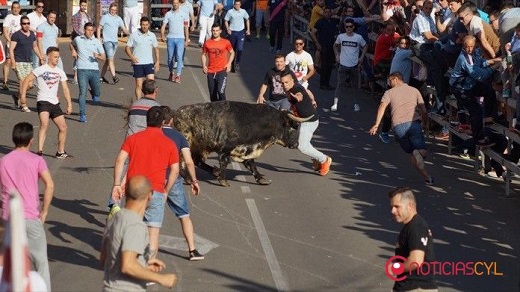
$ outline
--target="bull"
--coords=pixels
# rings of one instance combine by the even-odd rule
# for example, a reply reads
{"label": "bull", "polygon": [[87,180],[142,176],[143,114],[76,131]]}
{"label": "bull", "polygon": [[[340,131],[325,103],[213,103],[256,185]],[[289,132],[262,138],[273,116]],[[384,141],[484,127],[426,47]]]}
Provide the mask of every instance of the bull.
{"label": "bull", "polygon": [[[248,170],[252,172],[257,183],[261,185],[267,185],[272,182],[267,179],[258,171],[255,161],[267,148],[274,144],[278,144],[284,147],[297,148],[298,144],[298,137],[297,124],[293,116],[262,104],[252,104],[241,102],[227,101],[211,102],[183,106],[177,109],[174,118],[174,127],[185,136],[189,143],[193,159],[196,165],[214,175],[222,186],[229,186],[225,175],[226,169],[231,159],[237,162],[242,162]],[[219,166],[212,167],[205,162],[206,159],[211,152],[216,152],[218,156]]]}

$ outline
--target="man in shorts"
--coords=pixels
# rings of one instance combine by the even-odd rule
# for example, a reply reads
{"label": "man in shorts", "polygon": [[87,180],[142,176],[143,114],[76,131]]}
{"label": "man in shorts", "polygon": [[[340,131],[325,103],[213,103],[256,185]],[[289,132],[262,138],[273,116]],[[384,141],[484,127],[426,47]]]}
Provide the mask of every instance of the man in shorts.
{"label": "man in shorts", "polygon": [[[33,52],[38,56],[39,60],[43,59],[39,52],[36,41],[36,36],[34,32],[30,30],[30,19],[26,16],[22,16],[20,22],[22,29],[14,33],[11,37],[10,47],[9,47],[11,58],[11,67],[16,73],[20,84],[23,84],[25,78],[30,74],[33,69],[32,64],[32,58]],[[13,97],[16,107],[18,107],[18,94],[14,93]],[[20,109],[24,112],[30,112],[29,108],[26,105]]]}
{"label": "man in shorts", "polygon": [[47,64],[41,66],[33,70],[25,79],[21,87],[20,97],[21,107],[27,106],[26,101],[26,95],[29,85],[36,80],[36,85],[38,89],[37,98],[37,110],[40,122],[40,126],[38,138],[38,154],[43,155],[43,149],[50,118],[58,128],[58,150],[55,155],[55,158],[64,159],[72,156],[65,152],[65,145],[67,130],[67,126],[65,121],[64,114],[61,109],[58,94],[59,84],[61,83],[63,93],[67,102],[67,107],[66,114],[71,114],[72,110],[72,105],[70,92],[67,83],[67,77],[64,71],[56,66],[60,57],[58,47],[49,47],[47,50]]}
{"label": "man in shorts", "polygon": [[18,1],[13,1],[11,8],[11,14],[7,15],[4,20],[2,28],[3,32],[3,35],[5,39],[5,46],[4,50],[6,54],[6,60],[4,64],[3,71],[4,80],[2,88],[4,90],[9,90],[8,85],[10,64],[11,62],[9,52],[9,47],[11,39],[12,34],[17,31],[21,29],[20,20],[22,16],[20,13],[20,5]]}
{"label": "man in shorts", "polygon": [[[182,231],[188,245],[189,257],[190,261],[203,260],[205,256],[200,254],[195,247],[193,222],[190,217],[189,209],[183,184],[183,178],[179,175],[178,177],[169,193],[168,192],[167,202],[170,209],[180,221]],[[161,106],[162,109],[165,115],[162,128],[163,133],[175,143],[182,156],[191,180],[191,190],[193,195],[197,196],[200,192],[200,188],[196,177],[195,166],[191,153],[188,142],[183,135],[172,127],[174,115],[173,110],[167,106]]]}
{"label": "man in shorts", "polygon": [[128,40],[125,51],[131,60],[133,67],[133,76],[135,79],[136,88],[135,89],[135,95],[136,99],[140,99],[142,83],[146,79],[154,79],[154,74],[158,72],[160,67],[160,62],[158,44],[157,38],[154,33],[149,31],[150,25],[150,21],[148,17],[142,17],[140,23],[140,28],[131,34]]}
{"label": "man in shorts", "polygon": [[[123,198],[125,181],[130,180],[137,175],[143,175],[151,182],[153,190],[153,194],[144,215],[144,220],[148,228],[150,240],[150,258],[155,258],[159,247],[159,233],[162,226],[164,214],[164,204],[167,195],[173,187],[179,173],[179,153],[174,143],[162,133],[161,128],[164,118],[164,112],[160,107],[154,106],[147,111],[147,128],[126,138],[116,159],[114,170],[114,182],[112,192],[112,202],[118,202]],[[123,176],[124,166],[127,159],[128,165],[126,176]],[[167,178],[167,170],[170,171]]]}
{"label": "man in shorts", "polygon": [[392,124],[399,143],[402,149],[407,153],[411,155],[411,161],[415,168],[419,171],[427,185],[433,185],[434,180],[425,169],[424,160],[428,153],[426,149],[425,140],[421,125],[421,120],[427,122],[427,111],[422,96],[418,90],[406,84],[403,80],[402,74],[396,71],[391,73],[387,79],[391,88],[385,92],[382,98],[378,109],[376,121],[370,131],[371,136],[377,134],[379,125],[384,115],[386,109],[390,104],[391,108]]}
{"label": "man in shorts", "polygon": [[[125,34],[129,34],[122,19],[118,14],[118,6],[116,2],[112,2],[109,7],[109,13],[103,15],[99,24],[97,28],[97,38],[103,42],[103,46],[107,59],[104,64],[101,71],[102,82],[107,84],[110,82],[104,77],[108,68],[112,76],[112,80],[115,84],[119,82],[119,79],[116,75],[114,60],[114,57],[117,50],[118,44],[118,36],[119,28],[121,28]],[[101,39],[101,30],[103,30],[103,36]]]}

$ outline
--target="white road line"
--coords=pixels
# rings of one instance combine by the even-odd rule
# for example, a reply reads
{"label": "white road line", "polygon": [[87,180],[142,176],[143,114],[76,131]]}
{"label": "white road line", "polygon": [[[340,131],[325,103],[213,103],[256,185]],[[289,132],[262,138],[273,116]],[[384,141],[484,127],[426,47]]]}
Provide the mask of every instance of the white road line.
{"label": "white road line", "polygon": [[247,186],[241,186],[241,190],[243,194],[249,194],[251,193],[251,189]]}
{"label": "white road line", "polygon": [[275,254],[272,246],[268,237],[268,235],[256,205],[254,199],[245,199],[250,212],[258,235],[265,254],[270,269],[277,289],[279,291],[289,291],[289,287],[287,281],[284,276]]}
{"label": "white road line", "polygon": [[[207,90],[202,85],[202,83],[200,79],[195,73],[193,69],[191,67],[185,66],[192,75],[197,86],[205,102],[210,102],[209,96]],[[187,55],[185,58],[186,62],[184,62],[188,65],[192,64],[191,63],[188,58]]]}

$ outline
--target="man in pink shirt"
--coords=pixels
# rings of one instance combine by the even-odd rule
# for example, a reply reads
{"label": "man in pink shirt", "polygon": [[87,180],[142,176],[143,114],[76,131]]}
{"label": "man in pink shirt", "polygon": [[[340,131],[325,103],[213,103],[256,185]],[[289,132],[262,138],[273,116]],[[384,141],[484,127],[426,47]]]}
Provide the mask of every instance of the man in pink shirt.
{"label": "man in pink shirt", "polygon": [[[21,122],[14,126],[12,134],[12,139],[15,145],[15,149],[0,159],[0,182],[2,189],[2,218],[7,222],[9,218],[9,201],[11,192],[18,191],[23,202],[24,216],[26,225],[30,259],[35,269],[44,279],[47,286],[47,290],[51,292],[50,274],[47,253],[47,244],[45,232],[43,227],[53,195],[54,189],[54,184],[46,163],[44,159],[30,151],[33,141],[34,130],[32,125],[26,122]],[[43,204],[40,209],[39,202],[38,179],[41,179],[45,186],[43,198]]]}

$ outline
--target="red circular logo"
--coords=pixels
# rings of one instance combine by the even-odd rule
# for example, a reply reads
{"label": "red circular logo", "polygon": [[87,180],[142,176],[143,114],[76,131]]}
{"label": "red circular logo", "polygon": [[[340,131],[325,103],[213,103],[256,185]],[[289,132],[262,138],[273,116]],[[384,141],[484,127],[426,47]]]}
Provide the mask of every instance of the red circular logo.
{"label": "red circular logo", "polygon": [[407,259],[401,256],[393,256],[385,262],[385,266],[384,267],[386,276],[393,281],[402,281],[406,279],[406,276],[399,277],[397,276],[401,274],[404,272],[405,268],[403,264],[403,263]]}

